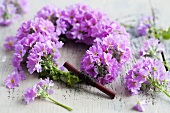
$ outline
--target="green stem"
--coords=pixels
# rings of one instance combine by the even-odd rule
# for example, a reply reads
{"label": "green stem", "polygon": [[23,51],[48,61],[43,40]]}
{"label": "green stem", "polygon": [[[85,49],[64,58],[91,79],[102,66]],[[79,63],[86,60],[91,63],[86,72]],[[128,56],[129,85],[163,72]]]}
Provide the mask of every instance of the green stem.
{"label": "green stem", "polygon": [[123,23],[120,24],[126,28],[134,28],[134,26],[125,24]]}
{"label": "green stem", "polygon": [[162,89],[158,84],[154,84],[155,88],[156,87],[166,95],[170,98],[170,94],[165,90]]}
{"label": "green stem", "polygon": [[170,70],[170,66],[167,65],[166,61],[164,61],[164,67],[165,65],[168,69],[169,70]]}
{"label": "green stem", "polygon": [[69,111],[71,111],[73,109],[60,103],[56,101],[50,97],[48,95],[48,99],[49,99],[56,104],[68,110]]}

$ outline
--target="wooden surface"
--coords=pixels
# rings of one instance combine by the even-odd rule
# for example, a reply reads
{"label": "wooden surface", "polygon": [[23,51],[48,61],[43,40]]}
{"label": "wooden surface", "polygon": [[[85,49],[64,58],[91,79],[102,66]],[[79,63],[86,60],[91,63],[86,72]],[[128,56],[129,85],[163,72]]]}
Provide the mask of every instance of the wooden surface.
{"label": "wooden surface", "polygon": [[[47,4],[53,4],[63,9],[67,6],[79,2],[89,4],[91,7],[100,9],[107,13],[112,19],[118,19],[118,21],[133,24],[143,15],[151,15],[151,8],[148,0],[29,0],[31,7],[29,13],[24,16],[14,23],[8,27],[0,27],[0,113],[41,113],[67,113],[68,111],[48,101],[37,99],[32,103],[25,105],[23,101],[23,96],[25,89],[33,85],[39,81],[37,75],[30,75],[26,70],[25,72],[27,76],[27,80],[23,81],[20,86],[14,90],[9,90],[4,87],[4,80],[8,74],[12,74],[13,68],[11,61],[13,52],[5,51],[3,46],[5,38],[10,35],[14,35],[19,27],[23,21],[33,18],[37,11]],[[133,64],[136,60],[134,56],[138,52],[142,42],[144,38],[131,38],[131,44],[133,55],[131,61],[126,65],[124,67],[121,74],[113,83],[106,86],[117,93],[115,99],[111,100],[104,94],[98,90],[90,86],[83,85],[79,85],[74,88],[67,88],[64,84],[55,82],[54,91],[55,92],[52,96],[54,99],[73,108],[72,113],[137,113],[137,111],[133,110],[132,106],[136,104],[138,100],[146,100],[148,105],[147,105],[145,113],[169,113],[170,109],[170,99],[163,94],[157,94],[153,95],[152,93],[133,96],[131,96],[125,88],[124,82],[124,77]],[[62,56],[61,63],[68,61],[76,67],[79,68],[80,64],[79,63],[83,54],[84,54],[87,48],[85,45],[79,44],[75,44],[71,42],[65,45],[60,51]],[[170,6],[169,8],[170,0],[152,0],[152,5],[156,12],[156,16],[159,17],[157,21],[158,25],[164,28],[170,27]],[[169,51],[168,48],[170,45],[167,44],[167,51]],[[166,54],[166,58],[168,58],[170,54]]]}

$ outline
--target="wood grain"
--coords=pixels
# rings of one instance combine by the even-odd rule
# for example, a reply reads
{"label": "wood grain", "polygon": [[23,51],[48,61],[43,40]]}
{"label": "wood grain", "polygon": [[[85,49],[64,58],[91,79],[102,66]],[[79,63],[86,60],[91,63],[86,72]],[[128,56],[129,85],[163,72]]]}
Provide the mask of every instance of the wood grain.
{"label": "wood grain", "polygon": [[[113,19],[118,19],[119,21],[129,23],[134,25],[141,16],[142,15],[151,15],[150,6],[148,0],[100,0],[100,2],[97,0],[47,0],[29,0],[31,7],[30,12],[8,27],[0,27],[0,91],[0,113],[11,113],[15,112],[20,113],[56,113],[65,113],[69,112],[60,107],[55,105],[49,101],[45,101],[41,99],[36,99],[35,102],[25,105],[23,101],[23,95],[26,88],[31,86],[38,82],[38,78],[36,74],[35,75],[31,75],[25,70],[28,79],[20,83],[22,85],[14,90],[9,90],[4,87],[4,80],[8,74],[12,74],[13,68],[11,61],[13,52],[5,51],[3,46],[5,38],[10,35],[15,35],[17,30],[23,21],[33,18],[37,11],[47,4],[52,4],[57,6],[63,9],[68,5],[80,2],[88,4],[92,7],[100,9],[105,12]],[[85,84],[78,85],[74,88],[68,88],[63,84],[59,82],[55,82],[54,90],[55,94],[51,96],[58,101],[69,106],[73,108],[73,113],[133,113],[137,113],[137,111],[132,110],[132,106],[139,100],[146,100],[148,105],[146,108],[146,113],[169,113],[170,109],[170,99],[162,94],[155,94],[155,95],[151,93],[147,94],[143,93],[144,94],[134,96],[130,96],[129,92],[126,90],[125,85],[124,77],[128,71],[136,61],[135,55],[139,50],[144,38],[131,38],[131,46],[133,54],[131,61],[124,66],[120,75],[113,83],[106,85],[106,87],[112,90],[117,93],[115,99],[111,100],[104,94],[98,90],[90,86],[84,85]],[[88,47],[82,44],[76,44],[73,42],[68,42],[60,51],[62,56],[60,60],[61,64],[68,60],[72,64],[77,68],[81,67],[79,63],[82,56],[85,52]],[[156,13],[159,17],[158,21],[159,25],[165,28],[170,25],[170,21],[169,20],[170,16],[170,12],[168,4],[170,4],[170,0],[152,0],[153,6],[156,10]],[[166,41],[168,49],[170,46]],[[166,54],[167,59],[170,54]],[[169,51],[169,49],[166,50]]]}

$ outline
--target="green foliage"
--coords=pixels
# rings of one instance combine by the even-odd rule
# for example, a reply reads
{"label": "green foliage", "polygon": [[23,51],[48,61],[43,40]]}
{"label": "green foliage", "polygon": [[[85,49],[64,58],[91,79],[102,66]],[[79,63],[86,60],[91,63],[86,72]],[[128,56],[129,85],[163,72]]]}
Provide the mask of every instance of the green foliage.
{"label": "green foliage", "polygon": [[41,72],[39,77],[41,78],[45,78],[49,77],[51,79],[56,80],[60,80],[66,83],[67,85],[72,87],[73,86],[77,83],[80,82],[79,78],[77,76],[70,72],[65,72],[61,70],[59,70],[52,60],[52,56],[48,55],[46,58],[45,56],[41,62],[42,70],[42,72]]}
{"label": "green foliage", "polygon": [[167,31],[165,30],[162,31],[162,38],[167,40],[170,39],[170,26]]}

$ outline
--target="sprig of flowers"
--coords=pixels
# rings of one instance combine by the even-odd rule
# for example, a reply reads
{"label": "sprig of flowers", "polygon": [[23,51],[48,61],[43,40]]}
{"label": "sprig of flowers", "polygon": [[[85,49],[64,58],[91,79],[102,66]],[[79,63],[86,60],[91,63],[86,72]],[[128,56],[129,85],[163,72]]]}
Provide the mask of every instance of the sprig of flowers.
{"label": "sprig of flowers", "polygon": [[29,5],[27,0],[4,0],[3,4],[4,5],[0,6],[0,25],[6,26],[10,24],[20,17],[20,15],[25,13],[28,12],[29,8]]}
{"label": "sprig of flowers", "polygon": [[143,16],[141,20],[139,20],[139,22],[137,26],[137,32],[138,36],[146,36],[153,37],[159,39],[163,38],[163,39],[167,40],[170,39],[170,27],[166,30],[159,28],[157,28],[154,22],[154,17],[150,16]]}
{"label": "sprig of flowers", "polygon": [[130,56],[130,44],[129,37],[125,37],[122,35],[114,35],[112,34],[108,36],[101,40],[99,39],[97,39],[95,44],[88,50],[87,50],[85,55],[83,57],[81,63],[81,70],[85,72],[94,78],[100,83],[103,84],[107,84],[113,81],[117,77],[120,72],[122,65],[129,60]]}
{"label": "sprig of flowers", "polygon": [[[161,57],[162,55],[163,62],[165,66],[166,70],[170,70],[170,66],[167,63],[166,59],[164,55],[164,49],[163,45],[164,46],[161,42],[162,39],[166,40],[170,39],[170,28],[167,29],[169,30],[165,30],[157,28],[155,24],[155,17],[148,16],[144,16],[139,22],[137,27],[138,35],[147,36],[149,38],[157,38],[158,40],[151,39],[145,42],[144,43],[143,47],[141,49],[145,50],[140,52],[142,53],[139,54],[144,54],[141,52],[148,51],[152,53],[147,53],[150,55],[147,57],[154,57],[158,59],[160,58],[156,56],[158,55],[153,55],[154,52],[155,54],[157,50],[157,54],[159,52],[161,52]],[[152,51],[150,50],[151,48],[156,50]],[[148,46],[153,46],[148,48],[147,45],[148,43]],[[146,47],[145,49],[143,48]]]}
{"label": "sprig of flowers", "polygon": [[170,80],[170,73],[165,71],[164,65],[160,60],[149,58],[143,58],[143,59],[139,61],[135,64],[134,63],[133,69],[130,70],[126,76],[126,83],[127,89],[133,94],[131,95],[138,94],[139,94],[141,90],[147,90],[149,87],[149,91],[150,90],[158,92],[162,92],[165,93],[169,98],[170,96],[170,95],[167,91],[168,86],[169,88]]}
{"label": "sprig of flowers", "polygon": [[154,57],[159,58],[156,56],[160,53],[165,51],[165,47],[159,40],[154,38],[151,38],[145,41],[144,42],[140,50],[140,55],[143,56]]}
{"label": "sprig of flowers", "polygon": [[51,98],[50,95],[53,94],[54,90],[53,92],[52,88],[54,85],[53,81],[52,80],[48,80],[50,79],[48,78],[44,80],[40,79],[40,82],[39,82],[30,88],[27,89],[24,95],[24,99],[26,103],[27,104],[33,101],[34,101],[35,98],[40,97],[45,99],[46,98],[47,98],[53,102],[53,103],[62,107],[70,111],[73,109],[60,103]]}

